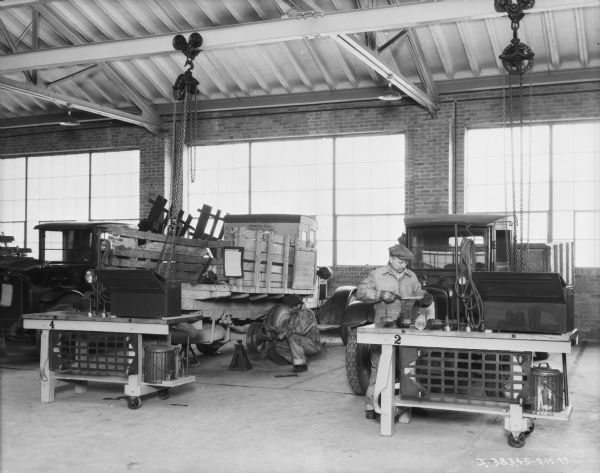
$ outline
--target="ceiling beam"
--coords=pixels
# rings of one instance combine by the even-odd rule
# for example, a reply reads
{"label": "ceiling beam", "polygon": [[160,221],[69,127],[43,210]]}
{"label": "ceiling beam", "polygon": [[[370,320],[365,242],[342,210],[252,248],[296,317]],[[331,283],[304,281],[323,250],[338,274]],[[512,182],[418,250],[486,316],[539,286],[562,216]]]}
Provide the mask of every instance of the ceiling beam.
{"label": "ceiling beam", "polygon": [[438,105],[428,94],[417,87],[400,74],[393,71],[376,56],[357,42],[346,35],[336,35],[332,37],[337,43],[366,64],[370,68],[378,74],[389,81],[393,85],[402,91],[408,96],[427,109],[431,115],[435,114],[439,107]]}
{"label": "ceiling beam", "polygon": [[455,74],[454,62],[453,61],[453,56],[448,46],[446,37],[445,36],[440,25],[437,24],[433,25],[429,25],[429,29],[433,38],[440,59],[445,72],[448,77],[453,78]]}
{"label": "ceiling beam", "polygon": [[64,94],[53,91],[49,89],[24,83],[7,78],[0,77],[0,89],[23,94],[60,105],[70,105],[72,108],[93,113],[110,118],[119,120],[136,125],[144,127],[154,134],[158,136],[163,124],[159,116],[157,121],[156,117],[149,118],[142,116],[99,105]]}
{"label": "ceiling beam", "polygon": [[481,72],[481,68],[478,61],[476,57],[475,51],[471,48],[470,44],[478,44],[473,40],[469,23],[461,22],[457,22],[457,27],[465,52],[471,71],[477,77]]}
{"label": "ceiling beam", "polygon": [[[203,50],[208,51],[221,48],[229,48],[301,39],[317,38],[323,35],[344,34],[393,29],[423,25],[499,17],[503,15],[495,11],[491,1],[469,1],[467,9],[465,0],[446,0],[442,2],[413,3],[377,8],[327,13],[315,13],[298,17],[209,28],[200,31],[204,39]],[[146,37],[118,40],[34,51],[4,56],[0,67],[0,74],[31,69],[40,69],[62,65],[91,63],[172,53],[172,39],[174,34],[189,34],[190,30]],[[588,6],[597,6],[597,0],[538,0],[529,13]]]}
{"label": "ceiling beam", "polygon": [[584,17],[583,13],[581,9],[575,9],[575,16],[577,27],[577,35],[579,55],[580,62],[583,67],[587,66],[589,62],[589,55],[587,46],[586,35],[586,31]]}
{"label": "ceiling beam", "polygon": [[144,98],[126,81],[115,67],[109,63],[101,63],[100,66],[102,70],[113,84],[132,102],[139,108],[142,113],[142,117],[147,120],[154,123],[159,123],[162,121],[160,117],[152,108]]}
{"label": "ceiling beam", "polygon": [[[0,19],[0,31],[4,36],[10,50],[13,54],[17,52],[17,47],[15,42],[13,41],[11,33],[9,32],[1,18]],[[29,82],[34,83],[34,77],[30,71],[25,70],[23,72]]]}
{"label": "ceiling beam", "polygon": [[416,63],[418,75],[427,93],[435,103],[439,100],[436,86],[429,66],[425,59],[424,54],[417,36],[413,29],[407,29],[410,48]]}
{"label": "ceiling beam", "polygon": [[485,24],[487,31],[489,35],[491,45],[494,57],[498,71],[503,72],[504,68],[501,60],[499,56],[500,56],[503,51],[503,47],[501,44],[496,31],[494,22],[490,19],[486,19]]}
{"label": "ceiling beam", "polygon": [[547,54],[550,58],[551,64],[554,69],[558,69],[560,66],[560,61],[558,45],[557,36],[554,25],[552,14],[548,12],[544,12],[542,18],[543,29],[544,28],[546,32],[545,37],[547,42],[548,50]]}

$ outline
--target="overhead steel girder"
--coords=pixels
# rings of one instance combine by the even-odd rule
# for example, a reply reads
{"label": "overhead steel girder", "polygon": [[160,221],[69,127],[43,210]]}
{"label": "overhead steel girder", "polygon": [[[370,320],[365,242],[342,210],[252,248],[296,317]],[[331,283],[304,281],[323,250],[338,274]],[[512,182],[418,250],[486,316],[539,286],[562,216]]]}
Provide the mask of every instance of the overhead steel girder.
{"label": "overhead steel girder", "polygon": [[359,59],[380,75],[388,80],[393,85],[401,90],[407,95],[428,110],[431,115],[434,115],[439,108],[437,96],[435,99],[414,85],[403,76],[393,71],[376,56],[346,35],[336,35],[332,37],[337,43]]}
{"label": "overhead steel girder", "polygon": [[[436,24],[461,20],[468,20],[498,17],[503,15],[494,10],[492,1],[443,0],[439,2],[415,3],[331,13],[309,13],[290,18],[254,22],[199,30],[204,37],[203,50],[207,51],[223,48],[231,48],[285,41],[315,38],[325,35],[345,34],[413,27],[424,24]],[[173,53],[171,42],[174,34],[187,34],[193,31],[173,32],[167,34],[40,50],[2,56],[0,64],[0,74],[31,69],[41,69],[62,65],[91,63]],[[535,5],[528,13],[597,5],[597,0],[537,0]]]}
{"label": "overhead steel girder", "polygon": [[147,117],[143,112],[141,116],[96,104],[76,98],[41,87],[32,85],[6,78],[0,77],[0,89],[6,90],[27,95],[33,97],[62,105],[69,105],[73,108],[144,127],[157,136],[161,130],[163,123],[159,116],[155,115]]}

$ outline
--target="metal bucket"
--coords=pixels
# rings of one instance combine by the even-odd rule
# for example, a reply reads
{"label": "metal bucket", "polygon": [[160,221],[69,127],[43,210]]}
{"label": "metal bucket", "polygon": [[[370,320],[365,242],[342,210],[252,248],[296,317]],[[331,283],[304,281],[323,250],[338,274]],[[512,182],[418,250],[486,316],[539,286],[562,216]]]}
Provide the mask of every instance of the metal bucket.
{"label": "metal bucket", "polygon": [[560,412],[563,410],[564,388],[564,377],[562,372],[557,369],[551,369],[547,363],[544,363],[545,367],[541,364],[531,369],[531,413],[541,415],[551,415],[556,412]]}
{"label": "metal bucket", "polygon": [[144,382],[149,383],[160,383],[164,381],[168,381],[176,378],[176,347],[169,345],[153,344],[144,346]]}

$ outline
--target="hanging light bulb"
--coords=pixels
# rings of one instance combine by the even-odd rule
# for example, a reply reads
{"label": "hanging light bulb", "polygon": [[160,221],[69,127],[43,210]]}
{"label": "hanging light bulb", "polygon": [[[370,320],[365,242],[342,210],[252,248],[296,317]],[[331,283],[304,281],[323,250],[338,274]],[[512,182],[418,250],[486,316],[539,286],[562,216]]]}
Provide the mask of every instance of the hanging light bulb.
{"label": "hanging light bulb", "polygon": [[67,112],[67,116],[63,121],[59,122],[59,125],[64,126],[79,126],[80,122],[79,121],[72,117],[70,104],[69,106],[68,104]]}
{"label": "hanging light bulb", "polygon": [[398,91],[393,88],[391,80],[393,79],[391,74],[387,76],[388,83],[388,87],[385,92],[377,97],[379,100],[386,101],[396,101],[402,99],[402,95]]}

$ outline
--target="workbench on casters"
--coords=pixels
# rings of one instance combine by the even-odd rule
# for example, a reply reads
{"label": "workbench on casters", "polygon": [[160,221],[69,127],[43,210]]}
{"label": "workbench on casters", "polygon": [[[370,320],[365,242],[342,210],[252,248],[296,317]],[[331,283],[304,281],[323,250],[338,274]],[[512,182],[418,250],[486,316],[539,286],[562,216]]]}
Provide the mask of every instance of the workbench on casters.
{"label": "workbench on casters", "polygon": [[[570,418],[572,408],[568,401],[568,391],[566,354],[571,352],[572,343],[577,341],[578,329],[559,335],[520,333],[500,333],[418,330],[411,328],[385,328],[368,325],[357,329],[357,343],[381,345],[381,355],[377,373],[374,397],[376,412],[380,412],[380,434],[387,436],[393,435],[396,406],[408,408],[412,407],[503,415],[505,419],[505,428],[509,433],[508,444],[515,447],[522,447],[526,437],[533,429],[533,419],[540,417],[551,420],[565,421]],[[532,352],[562,353],[564,385],[564,410],[557,412],[540,412],[529,410],[523,406],[523,397],[529,395],[530,369],[523,362],[531,363]],[[414,371],[420,369],[426,379],[433,370],[422,365],[431,361],[432,353],[437,363],[436,379],[437,387],[423,390],[418,382],[421,378]],[[415,380],[414,396],[403,396],[401,383],[396,382],[396,368],[397,358],[401,366],[400,380]],[[455,394],[467,392],[471,383],[479,383],[482,396],[471,399]],[[459,376],[465,376],[465,381],[444,378],[445,366],[455,377],[457,370],[456,365],[469,365]],[[491,388],[486,380],[490,375],[485,371],[488,358],[494,360],[489,363],[499,372]],[[403,352],[406,357],[411,349],[414,354],[412,364],[402,360]],[[489,401],[484,397],[490,392],[495,399]],[[499,359],[510,360],[499,368]],[[447,362],[442,358],[446,353],[451,359]],[[419,365],[415,360],[425,360]],[[457,389],[457,383],[464,387]],[[498,383],[498,379],[508,381]],[[559,399],[562,406],[562,394]]]}
{"label": "workbench on casters", "polygon": [[[58,311],[52,312],[24,314],[23,328],[41,330],[40,357],[41,402],[48,403],[53,402],[58,382],[75,383],[75,392],[86,393],[88,381],[118,384],[124,384],[124,392],[128,399],[128,407],[134,409],[141,407],[141,396],[158,391],[161,398],[166,399],[170,388],[194,382],[196,376],[188,376],[186,371],[170,379],[153,379],[148,382],[144,382],[144,337],[149,335],[162,340],[170,346],[169,325],[176,323],[196,320],[197,317],[183,315],[175,317],[160,318],[92,317],[82,313]],[[68,341],[66,348],[73,360],[73,364],[69,364],[70,369],[64,370],[54,366],[56,358],[64,353],[65,348],[52,343],[53,334],[59,338],[64,334]],[[110,352],[101,359],[96,357],[90,364],[90,359],[103,350],[103,342],[107,347],[125,343],[124,352]],[[104,341],[91,343],[86,337],[99,336],[106,333]]]}

